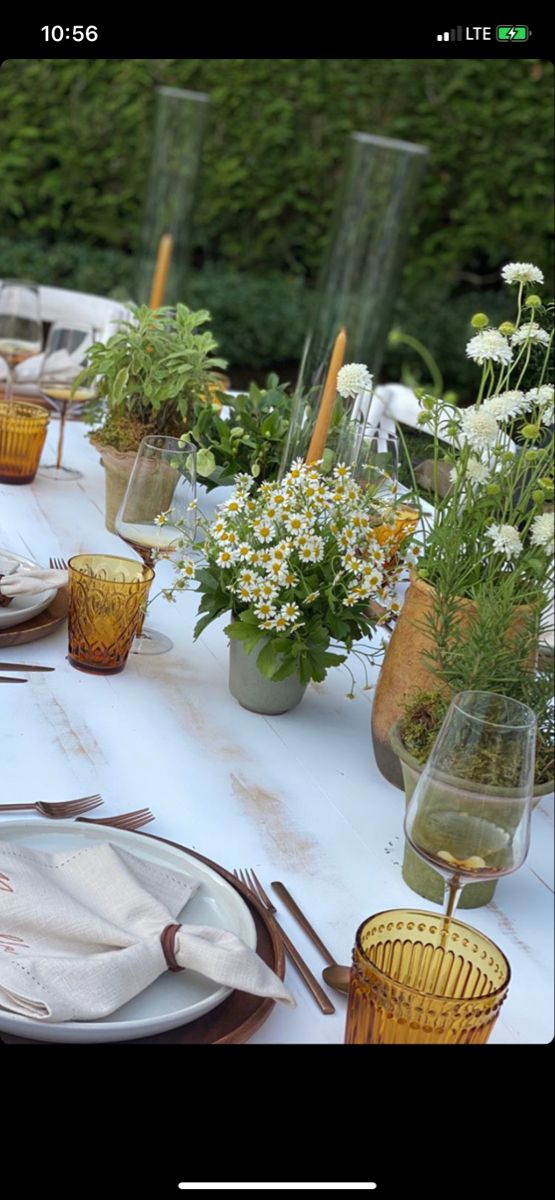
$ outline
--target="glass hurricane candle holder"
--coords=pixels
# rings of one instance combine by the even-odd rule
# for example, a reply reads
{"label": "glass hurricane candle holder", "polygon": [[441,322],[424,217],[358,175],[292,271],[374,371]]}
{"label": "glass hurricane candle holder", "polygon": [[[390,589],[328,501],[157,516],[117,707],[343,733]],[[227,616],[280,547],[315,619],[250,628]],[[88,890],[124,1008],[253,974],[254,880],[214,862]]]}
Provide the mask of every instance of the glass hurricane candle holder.
{"label": "glass hurricane candle holder", "polygon": [[388,910],[368,918],[358,929],[354,949],[345,1038],[345,1044],[478,1044],[487,1042],[507,993],[510,979],[510,966],[502,951],[488,938],[462,922],[419,910]]}
{"label": "glass hurricane candle holder", "polygon": [[49,419],[49,412],[39,405],[29,402],[12,402],[0,402],[0,482],[12,484],[27,484],[32,482],[35,477],[46,436]]}
{"label": "glass hurricane candle holder", "polygon": [[94,673],[113,674],[123,670],[138,626],[142,619],[154,573],[151,568],[134,560],[108,555],[83,555],[74,556],[69,561],[68,659],[75,668]]}

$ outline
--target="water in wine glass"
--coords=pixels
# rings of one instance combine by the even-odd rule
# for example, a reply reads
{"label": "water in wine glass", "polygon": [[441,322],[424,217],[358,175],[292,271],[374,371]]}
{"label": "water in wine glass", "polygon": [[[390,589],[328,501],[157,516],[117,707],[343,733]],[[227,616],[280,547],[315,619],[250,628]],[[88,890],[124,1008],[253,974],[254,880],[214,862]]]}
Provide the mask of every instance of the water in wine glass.
{"label": "water in wine glass", "polygon": [[96,331],[90,326],[65,322],[59,322],[52,325],[48,337],[39,384],[42,393],[59,409],[60,427],[56,462],[40,468],[38,474],[42,477],[57,480],[73,480],[81,478],[81,472],[74,468],[62,465],[62,457],[65,425],[69,406],[87,402],[94,398],[96,391],[93,385],[81,386],[76,382],[85,365],[88,350],[95,341]]}
{"label": "water in wine glass", "polygon": [[447,916],[452,915],[463,886],[470,881],[487,880],[512,873],[522,865],[528,852],[534,776],[536,721],[534,712],[525,705],[504,696],[483,692],[463,692],[454,697],[430,755],[407,807],[405,822],[406,837],[413,850],[444,877],[447,885]]}
{"label": "water in wine glass", "polygon": [[[115,528],[120,537],[135,549],[149,566],[153,566],[156,554],[168,557],[193,543],[196,526],[195,504],[196,500],[196,448],[191,444],[183,445],[180,439],[163,436],[148,435],[141,443],[125,495],[115,520]],[[133,648],[134,653],[158,654],[172,647],[170,638],[149,628],[140,629]]]}
{"label": "water in wine glass", "polygon": [[6,389],[6,398],[10,398],[13,387],[13,374],[17,365],[41,351],[43,336],[38,285],[22,280],[4,280],[0,286],[0,356],[6,363],[8,370]]}

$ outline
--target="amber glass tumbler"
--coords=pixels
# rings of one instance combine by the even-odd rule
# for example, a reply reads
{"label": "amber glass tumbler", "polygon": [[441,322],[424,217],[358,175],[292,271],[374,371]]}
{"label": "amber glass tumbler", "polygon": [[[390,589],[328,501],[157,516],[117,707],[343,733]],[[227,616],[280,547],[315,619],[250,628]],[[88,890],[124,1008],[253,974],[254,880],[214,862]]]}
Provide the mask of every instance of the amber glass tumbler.
{"label": "amber glass tumbler", "polygon": [[78,555],[69,560],[69,609],[68,614],[69,660],[74,667],[94,673],[111,674],[120,672],[124,667],[139,623],[142,618],[154,572],[151,568],[135,560],[109,555]]}
{"label": "amber glass tumbler", "polygon": [[497,946],[485,936],[460,921],[418,910],[391,910],[376,914],[363,922],[356,934],[345,1038],[345,1044],[479,1044],[487,1041],[507,993],[510,976],[509,963]]}
{"label": "amber glass tumbler", "polygon": [[27,484],[33,481],[37,470],[46,435],[50,412],[39,404],[12,401],[7,403],[0,401],[0,482],[12,484]]}

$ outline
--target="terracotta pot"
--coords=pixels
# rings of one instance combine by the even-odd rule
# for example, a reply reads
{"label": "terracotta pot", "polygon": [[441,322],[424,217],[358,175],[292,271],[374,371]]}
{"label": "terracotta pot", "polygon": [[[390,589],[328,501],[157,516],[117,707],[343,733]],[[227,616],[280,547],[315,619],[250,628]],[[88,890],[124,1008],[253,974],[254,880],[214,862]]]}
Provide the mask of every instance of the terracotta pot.
{"label": "terracotta pot", "polygon": [[[424,652],[434,650],[433,638],[425,623],[427,615],[431,613],[436,590],[418,577],[413,577],[400,614],[387,648],[374,695],[372,711],[372,739],[377,765],[386,779],[401,790],[404,785],[400,761],[392,749],[389,738],[390,730],[403,714],[404,706],[411,695],[419,691],[449,691],[446,685],[442,685]],[[471,619],[476,610],[473,602],[461,597],[459,604],[460,620],[463,625]],[[522,626],[524,609],[520,609],[515,615],[514,629],[516,635]]]}
{"label": "terracotta pot", "polygon": [[[439,905],[444,903],[444,878],[417,854],[405,840],[405,845],[402,871],[403,879],[414,892]],[[396,722],[390,732],[391,748],[400,763],[404,785],[406,806],[410,801],[423,769],[423,765],[407,750],[402,740],[400,729],[400,722]],[[479,883],[468,884],[464,887],[457,908],[474,908],[488,904],[493,897],[498,880],[492,880]],[[554,781],[545,784],[535,785],[533,807],[537,805],[541,797],[553,791]],[[506,793],[504,788],[498,793],[502,798]]]}
{"label": "terracotta pot", "polygon": [[110,532],[115,533],[115,518],[126,490],[136,457],[136,452],[119,452],[112,447],[108,446],[101,449],[101,462],[105,470],[105,525]]}
{"label": "terracotta pot", "polygon": [[301,701],[306,690],[306,685],[301,683],[295,675],[278,682],[268,679],[258,670],[257,658],[265,644],[265,640],[249,654],[245,650],[242,642],[231,639],[230,644],[229,677],[229,688],[231,693],[244,708],[256,713],[268,715],[282,714],[296,707]]}

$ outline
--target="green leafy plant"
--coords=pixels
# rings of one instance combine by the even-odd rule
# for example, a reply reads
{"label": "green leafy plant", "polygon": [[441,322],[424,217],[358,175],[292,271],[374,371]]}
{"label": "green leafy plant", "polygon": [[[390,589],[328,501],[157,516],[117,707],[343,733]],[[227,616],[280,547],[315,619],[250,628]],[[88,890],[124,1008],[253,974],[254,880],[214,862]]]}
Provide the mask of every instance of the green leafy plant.
{"label": "green leafy plant", "polygon": [[[201,600],[195,638],[221,614],[231,612],[234,619],[224,630],[230,638],[241,641],[248,654],[259,646],[258,669],[269,679],[279,681],[295,675],[304,683],[323,680],[329,667],[343,663],[351,649],[364,659],[370,653],[356,644],[398,607],[394,586],[404,566],[406,537],[400,540],[393,505],[381,503],[354,483],[350,469],[339,465],[330,476],[323,476],[319,468],[296,461],[281,483],[264,482],[255,490],[253,476],[239,475],[232,498],[220,507],[214,524],[198,519],[205,532],[202,564],[198,566],[187,556],[177,561],[177,583],[165,593],[172,600],[177,592],[197,581]],[[383,606],[381,619],[370,616],[369,606],[374,599]]]}
{"label": "green leafy plant", "polygon": [[133,309],[134,320],[123,322],[107,343],[94,343],[88,354],[87,365],[79,378],[78,383],[96,380],[98,398],[89,409],[88,418],[95,426],[90,436],[97,446],[113,445],[116,449],[136,449],[145,433],[177,435],[182,433],[192,413],[194,401],[203,393],[208,395],[210,386],[217,382],[215,370],[226,366],[225,361],[212,355],[217,346],[212,332],[199,330],[211,317],[205,309],[195,312],[180,304],[174,309],[164,307],[154,310],[145,305]]}
{"label": "green leafy plant", "polygon": [[[194,420],[190,432],[199,449],[197,456],[197,474],[208,489],[233,483],[235,475],[246,472],[259,482],[276,479],[290,420],[292,403],[287,384],[281,386],[277,376],[269,375],[266,388],[260,388],[253,382],[248,393],[237,396],[214,395],[211,402],[201,399],[194,403]],[[227,406],[228,412],[222,417],[222,402]]]}

